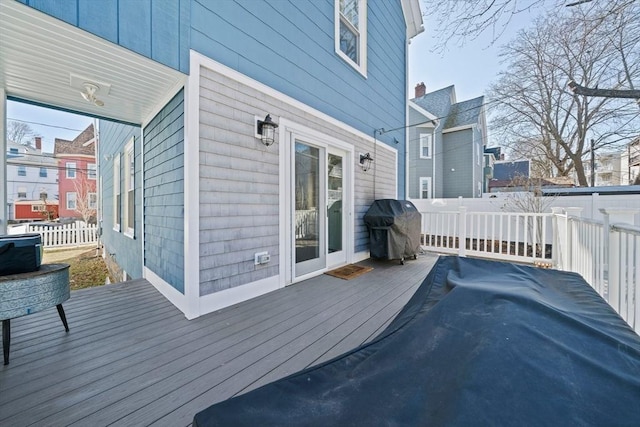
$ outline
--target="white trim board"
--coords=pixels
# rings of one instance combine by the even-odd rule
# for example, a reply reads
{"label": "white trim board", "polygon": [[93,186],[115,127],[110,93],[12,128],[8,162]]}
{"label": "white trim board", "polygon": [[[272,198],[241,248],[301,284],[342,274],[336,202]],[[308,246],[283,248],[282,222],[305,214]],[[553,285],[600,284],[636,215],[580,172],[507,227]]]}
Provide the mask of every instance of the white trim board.
{"label": "white trim board", "polygon": [[166,298],[181,311],[184,313],[187,319],[192,319],[198,316],[191,316],[187,311],[187,302],[185,296],[147,267],[144,267],[143,272],[143,277],[147,280]]}
{"label": "white trim board", "polygon": [[476,124],[472,124],[470,125],[464,125],[446,129],[442,130],[442,132],[443,134],[458,131],[470,129],[474,129],[477,125]]}
{"label": "white trim board", "polygon": [[281,283],[280,274],[232,288],[206,295],[200,297],[199,315],[207,314],[248,300],[282,288]]}

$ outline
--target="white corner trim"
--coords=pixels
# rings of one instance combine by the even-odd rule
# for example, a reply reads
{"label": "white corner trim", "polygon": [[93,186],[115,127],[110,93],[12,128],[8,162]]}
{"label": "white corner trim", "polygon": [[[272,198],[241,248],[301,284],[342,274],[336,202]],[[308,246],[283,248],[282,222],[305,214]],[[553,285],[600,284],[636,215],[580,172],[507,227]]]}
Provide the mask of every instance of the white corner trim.
{"label": "white corner trim", "polygon": [[200,297],[200,315],[210,313],[232,305],[240,303],[273,291],[283,287],[281,283],[280,276],[276,275],[268,278],[263,279],[232,288],[210,294]]}
{"label": "white corner trim", "polygon": [[199,228],[200,224],[199,209],[199,183],[200,161],[199,157],[200,147],[199,125],[200,99],[200,64],[196,57],[190,56],[190,74],[186,84],[184,99],[184,193],[184,293],[186,300],[188,317],[192,318],[200,316],[200,271]]}
{"label": "white corner trim", "polygon": [[[374,141],[373,136],[359,130],[337,119],[287,95],[280,92],[273,88],[255,80],[233,69],[211,59],[192,49],[189,54],[191,59],[190,68],[193,75],[195,66],[197,69],[201,66],[224,75],[244,85],[251,87],[256,90],[274,98],[302,111],[312,115],[328,123],[329,125],[334,126],[353,134],[370,142]],[[381,142],[386,148],[396,151],[393,147]]]}
{"label": "white corner trim", "polygon": [[478,125],[474,124],[470,124],[472,125],[464,125],[446,129],[443,129],[442,132],[443,134],[448,133],[464,130],[471,129],[473,129]]}
{"label": "white corner trim", "polygon": [[196,317],[191,315],[188,311],[185,295],[181,293],[147,267],[144,267],[143,272],[143,277],[153,285],[159,292],[182,312],[184,313],[187,319],[192,319]]}

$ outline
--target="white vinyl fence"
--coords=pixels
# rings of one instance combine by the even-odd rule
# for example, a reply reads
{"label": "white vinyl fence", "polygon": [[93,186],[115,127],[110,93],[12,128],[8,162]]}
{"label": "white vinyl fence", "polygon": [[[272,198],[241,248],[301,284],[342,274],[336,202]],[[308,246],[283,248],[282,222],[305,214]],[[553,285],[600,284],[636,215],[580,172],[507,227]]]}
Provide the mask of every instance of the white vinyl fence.
{"label": "white vinyl fence", "polygon": [[37,233],[41,235],[43,248],[70,247],[88,245],[98,243],[98,238],[97,225],[87,224],[81,221],[76,221],[75,223],[63,224],[50,223],[44,224],[33,223],[14,226],[8,229],[8,234],[12,234]]}
{"label": "white vinyl fence", "polygon": [[480,212],[468,212],[466,206],[460,206],[456,211],[422,211],[422,243],[425,250],[436,252],[528,263],[579,273],[621,316],[636,332],[640,332],[640,227],[633,225],[639,209],[600,208],[601,220],[580,217],[582,208],[552,208],[552,213]]}

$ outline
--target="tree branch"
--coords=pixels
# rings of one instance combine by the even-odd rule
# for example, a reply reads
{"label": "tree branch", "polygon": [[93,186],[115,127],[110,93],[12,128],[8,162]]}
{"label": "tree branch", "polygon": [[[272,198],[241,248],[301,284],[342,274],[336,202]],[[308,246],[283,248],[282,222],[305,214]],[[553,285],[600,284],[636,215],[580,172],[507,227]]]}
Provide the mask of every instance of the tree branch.
{"label": "tree branch", "polygon": [[606,89],[590,88],[579,85],[575,81],[571,80],[568,84],[569,88],[573,91],[574,94],[579,95],[596,97],[615,98],[624,98],[635,99],[640,103],[640,90],[620,90]]}

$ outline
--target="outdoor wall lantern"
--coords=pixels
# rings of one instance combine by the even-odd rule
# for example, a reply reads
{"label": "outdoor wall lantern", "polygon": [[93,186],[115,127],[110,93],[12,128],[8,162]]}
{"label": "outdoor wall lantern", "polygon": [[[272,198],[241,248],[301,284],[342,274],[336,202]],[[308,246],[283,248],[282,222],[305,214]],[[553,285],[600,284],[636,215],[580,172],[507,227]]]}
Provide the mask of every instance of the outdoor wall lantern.
{"label": "outdoor wall lantern", "polygon": [[275,130],[279,125],[272,121],[270,114],[267,114],[264,120],[257,120],[257,134],[259,134],[261,142],[267,147],[273,144],[275,140]]}
{"label": "outdoor wall lantern", "polygon": [[372,163],[374,159],[371,157],[370,153],[368,153],[364,154],[360,153],[359,158],[359,163],[362,168],[363,171],[365,172],[370,169]]}

